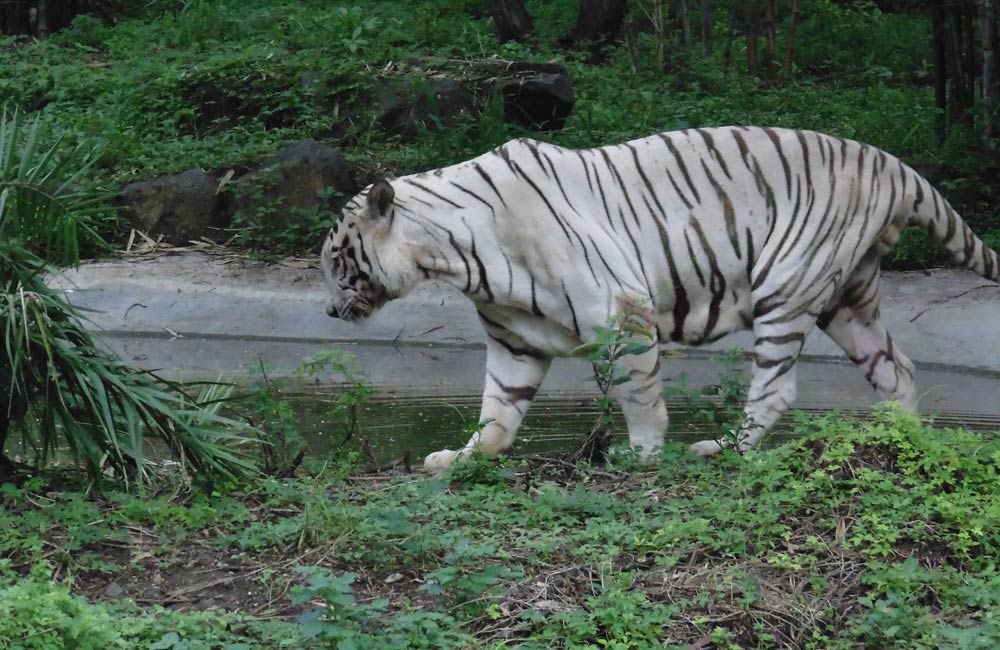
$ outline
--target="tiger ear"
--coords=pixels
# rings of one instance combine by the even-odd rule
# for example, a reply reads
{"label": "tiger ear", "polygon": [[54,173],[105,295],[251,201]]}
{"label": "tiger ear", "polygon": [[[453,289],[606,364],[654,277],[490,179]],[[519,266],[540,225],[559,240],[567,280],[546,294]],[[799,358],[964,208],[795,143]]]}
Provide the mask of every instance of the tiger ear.
{"label": "tiger ear", "polygon": [[372,185],[367,196],[367,203],[370,213],[374,217],[386,217],[395,195],[392,185],[386,179],[380,179]]}

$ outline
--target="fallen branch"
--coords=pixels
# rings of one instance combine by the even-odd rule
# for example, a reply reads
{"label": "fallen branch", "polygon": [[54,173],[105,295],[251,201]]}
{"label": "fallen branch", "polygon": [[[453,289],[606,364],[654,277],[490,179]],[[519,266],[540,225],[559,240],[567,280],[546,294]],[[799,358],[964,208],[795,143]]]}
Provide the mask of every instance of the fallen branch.
{"label": "fallen branch", "polygon": [[928,311],[935,305],[942,304],[961,297],[979,289],[992,288],[997,285],[992,284],[987,285],[980,285],[969,289],[960,293],[938,300],[930,301],[927,306],[908,321],[912,323]]}

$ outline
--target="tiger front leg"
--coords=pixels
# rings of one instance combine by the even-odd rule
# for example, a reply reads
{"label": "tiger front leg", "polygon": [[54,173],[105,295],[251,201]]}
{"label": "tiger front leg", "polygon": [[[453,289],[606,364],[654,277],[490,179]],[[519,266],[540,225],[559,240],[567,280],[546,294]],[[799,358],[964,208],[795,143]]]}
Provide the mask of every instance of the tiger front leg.
{"label": "tiger front leg", "polygon": [[462,449],[453,451],[447,449],[432,453],[425,458],[424,467],[433,472],[440,472],[451,466],[456,459],[466,456],[477,450],[490,455],[505,453],[513,445],[517,431],[551,363],[550,357],[529,347],[511,332],[498,333],[488,326],[486,375],[479,429]]}

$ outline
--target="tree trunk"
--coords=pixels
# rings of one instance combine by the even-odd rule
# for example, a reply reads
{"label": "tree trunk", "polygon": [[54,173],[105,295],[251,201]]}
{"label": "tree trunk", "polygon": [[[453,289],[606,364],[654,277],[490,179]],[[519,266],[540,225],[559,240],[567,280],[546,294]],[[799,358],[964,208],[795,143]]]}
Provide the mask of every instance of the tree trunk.
{"label": "tree trunk", "polygon": [[950,84],[950,90],[948,97],[949,122],[953,122],[960,118],[962,103],[962,91],[964,84],[962,77],[962,63],[960,40],[958,32],[960,22],[956,19],[957,10],[950,6],[946,11],[945,32],[946,59]]}
{"label": "tree trunk", "polygon": [[627,0],[579,0],[576,24],[570,33],[564,38],[573,41],[587,41],[597,44],[608,44],[615,40],[621,29],[627,9]]}
{"label": "tree trunk", "polygon": [[791,0],[790,13],[791,13],[789,29],[787,37],[786,47],[784,61],[783,65],[786,78],[791,79],[793,75],[793,64],[795,44],[795,38],[800,12],[799,0]]}
{"label": "tree trunk", "polygon": [[985,133],[989,136],[1000,136],[1000,83],[1000,34],[998,34],[998,19],[1000,19],[1000,0],[981,0],[982,18],[983,59],[982,80],[982,92],[985,114]]}
{"label": "tree trunk", "polygon": [[964,77],[966,84],[965,91],[965,121],[968,127],[974,127],[975,123],[974,109],[976,102],[976,88],[977,66],[975,30],[976,8],[974,4],[967,4],[961,8],[963,21],[964,53]]}
{"label": "tree trunk", "polygon": [[53,32],[69,27],[76,16],[89,11],[100,11],[107,3],[96,2],[92,0],[0,0],[0,34],[11,35],[41,35]]}
{"label": "tree trunk", "polygon": [[0,409],[0,459],[5,457],[4,451],[9,432],[10,424],[9,416],[5,409]]}
{"label": "tree trunk", "polygon": [[687,0],[676,0],[676,13],[680,27],[682,43],[683,47],[690,47],[693,39],[692,34],[691,22],[688,10]]}
{"label": "tree trunk", "polygon": [[521,41],[534,32],[534,27],[530,16],[524,6],[523,0],[487,0],[488,9],[494,21],[496,33],[501,43],[511,41]]}
{"label": "tree trunk", "polygon": [[[13,395],[10,387],[12,371],[9,363],[0,363],[0,372],[3,376],[0,380],[0,398],[2,405],[0,408],[0,467],[6,457],[4,453],[10,430],[14,406],[13,399]],[[0,478],[0,484],[4,481]]]}
{"label": "tree trunk", "polygon": [[952,5],[947,13],[945,42],[947,50],[946,55],[951,83],[949,98],[950,120],[971,126],[975,123],[972,111],[975,101],[975,68],[973,64],[974,57],[970,55],[971,43],[971,24],[967,6],[959,5]]}
{"label": "tree trunk", "polygon": [[758,14],[756,5],[754,0],[743,0],[744,22],[745,35],[747,48],[747,60],[748,70],[751,75],[756,76],[759,70],[758,61]]}
{"label": "tree trunk", "polygon": [[933,32],[935,102],[939,111],[938,126],[939,137],[943,138],[946,129],[947,91],[947,84],[948,76],[946,55],[944,13],[942,9],[942,0],[932,0],[931,7],[932,28]]}
{"label": "tree trunk", "polygon": [[657,72],[661,74],[665,71],[667,64],[667,47],[670,28],[666,3],[668,0],[652,0],[651,15],[651,19],[656,36],[656,64]]}
{"label": "tree trunk", "polygon": [[[43,0],[40,4],[39,32],[54,32],[69,27],[73,20],[84,8],[79,0]],[[41,16],[44,15],[44,24]]]}
{"label": "tree trunk", "polygon": [[737,6],[734,2],[729,11],[726,40],[723,55],[723,70],[728,73],[730,67],[732,56],[732,47],[735,35],[735,27],[737,19]]}
{"label": "tree trunk", "polygon": [[776,74],[776,63],[777,51],[776,34],[777,24],[775,0],[764,0],[765,4],[765,10],[766,30],[765,34],[766,56],[766,60],[765,64],[769,80],[774,81]]}
{"label": "tree trunk", "polygon": [[710,57],[714,53],[715,41],[715,0],[701,0],[702,13],[701,18],[701,37],[705,55]]}
{"label": "tree trunk", "polygon": [[36,2],[29,0],[6,0],[0,2],[0,34],[7,35],[26,35],[34,33],[33,13],[37,11]]}
{"label": "tree trunk", "polygon": [[639,28],[633,19],[631,15],[628,15],[623,24],[623,32],[629,57],[631,69],[634,74],[639,72],[640,68],[639,62],[640,58],[639,33]]}

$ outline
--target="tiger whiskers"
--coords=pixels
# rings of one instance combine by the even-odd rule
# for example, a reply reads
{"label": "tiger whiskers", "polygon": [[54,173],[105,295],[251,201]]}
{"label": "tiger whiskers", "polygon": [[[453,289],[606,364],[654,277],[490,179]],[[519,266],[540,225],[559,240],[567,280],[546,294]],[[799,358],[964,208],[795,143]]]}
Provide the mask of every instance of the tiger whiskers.
{"label": "tiger whiskers", "polygon": [[352,320],[368,318],[373,314],[374,310],[372,303],[364,297],[357,295],[352,295],[346,301],[340,311],[346,319]]}

